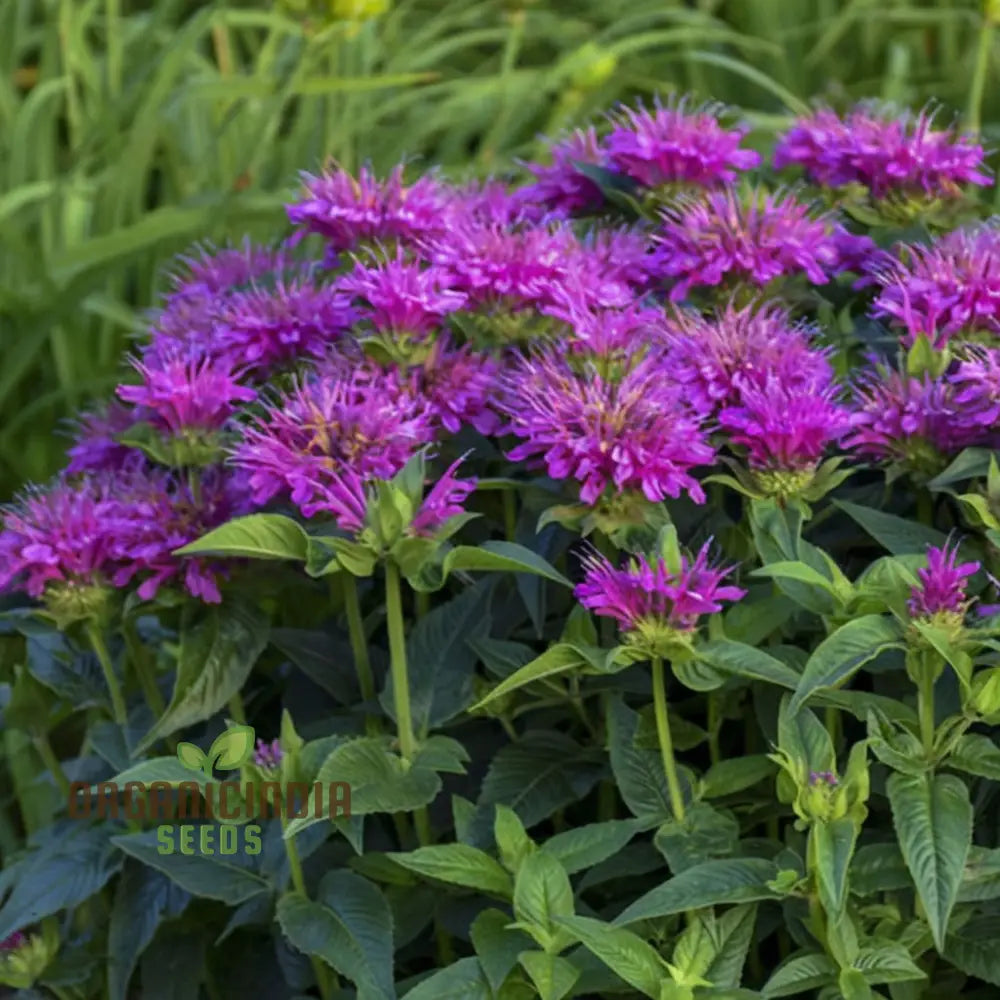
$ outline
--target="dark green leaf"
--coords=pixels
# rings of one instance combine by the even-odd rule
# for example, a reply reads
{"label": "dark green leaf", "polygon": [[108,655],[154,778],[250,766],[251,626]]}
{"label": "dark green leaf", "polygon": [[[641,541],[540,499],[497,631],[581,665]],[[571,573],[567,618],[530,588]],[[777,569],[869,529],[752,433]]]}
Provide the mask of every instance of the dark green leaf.
{"label": "dark green leaf", "polygon": [[397,863],[418,874],[450,883],[475,889],[507,899],[511,898],[513,883],[510,875],[497,861],[481,850],[462,844],[444,844],[422,847],[408,853],[393,852],[387,855]]}
{"label": "dark green leaf", "polygon": [[308,548],[308,536],[302,527],[292,519],[278,514],[258,513],[234,519],[209,532],[197,540],[175,551],[174,555],[202,555],[209,554],[256,559],[305,561]]}

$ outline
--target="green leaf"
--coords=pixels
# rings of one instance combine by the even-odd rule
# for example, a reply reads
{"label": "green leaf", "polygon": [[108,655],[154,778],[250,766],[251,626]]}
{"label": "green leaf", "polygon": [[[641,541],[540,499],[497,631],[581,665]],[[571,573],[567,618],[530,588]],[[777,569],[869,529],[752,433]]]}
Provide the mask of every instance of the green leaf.
{"label": "green leaf", "polygon": [[508,541],[487,541],[478,546],[459,546],[451,550],[444,559],[443,572],[445,576],[456,570],[474,571],[478,570],[526,573],[541,576],[572,589],[572,583],[543,558],[524,546]]}
{"label": "green leaf", "polygon": [[492,702],[514,691],[547,678],[558,676],[576,670],[583,670],[588,662],[573,646],[558,642],[529,663],[517,670],[498,685],[484,698],[469,710],[478,711]]}
{"label": "green leaf", "polygon": [[963,972],[996,987],[1000,987],[1000,949],[996,946],[1000,937],[1000,916],[992,915],[973,919],[959,930],[947,936],[944,953],[946,959]]}
{"label": "green leaf", "polygon": [[864,845],[857,849],[852,859],[850,869],[850,882],[852,892],[862,896],[870,896],[883,892],[893,892],[912,888],[913,883],[900,850],[896,843]]}
{"label": "green leaf", "polygon": [[518,962],[518,956],[531,946],[531,940],[521,932],[509,926],[511,922],[509,914],[496,909],[489,909],[481,912],[473,921],[470,928],[470,935],[477,956],[492,990],[498,991]]}
{"label": "green leaf", "polygon": [[[234,770],[239,768],[251,757],[254,747],[254,730],[251,726],[237,724],[231,726],[214,741],[209,751],[209,755],[213,760],[215,767],[221,770]],[[287,745],[283,744],[288,752]]]}
{"label": "green leaf", "polygon": [[165,712],[137,747],[136,754],[141,754],[158,740],[178,730],[209,718],[224,707],[232,696],[241,689],[267,642],[267,626],[260,612],[254,608],[236,604],[228,604],[212,609],[200,622],[183,627],[174,691],[170,703]]}
{"label": "green leaf", "polygon": [[616,919],[615,924],[623,925],[714,905],[747,903],[781,898],[767,885],[778,876],[778,866],[773,862],[756,858],[715,860],[687,869],[639,898]]}
{"label": "green leaf", "polygon": [[550,816],[554,812],[583,798],[603,775],[603,769],[599,755],[585,748],[564,734],[553,730],[530,730],[515,743],[508,744],[494,755],[482,785],[479,805],[505,804],[514,809],[526,827],[530,828]]}
{"label": "green leaf", "polygon": [[633,820],[611,820],[582,826],[556,834],[543,844],[543,850],[556,858],[569,875],[590,868],[616,854],[628,844],[643,825]]}
{"label": "green leaf", "polygon": [[762,989],[762,996],[767,1000],[794,995],[819,988],[836,981],[838,973],[837,967],[829,957],[821,953],[812,953],[792,957],[780,965]]}
{"label": "green leaf", "polygon": [[191,897],[162,873],[130,860],[125,865],[115,891],[108,928],[108,1000],[126,1000],[129,982],[140,956],[152,940],[162,919],[179,916]]}
{"label": "green leaf", "polygon": [[206,754],[198,747],[194,744],[189,742],[180,742],[177,746],[177,760],[187,769],[200,772],[206,759]]}
{"label": "green leaf", "polygon": [[664,855],[673,875],[716,858],[732,856],[736,852],[739,838],[739,822],[731,812],[717,809],[704,802],[693,802],[686,810],[683,821],[679,822],[672,818],[660,826],[654,838],[654,845]]}
{"label": "green leaf", "polygon": [[93,826],[71,821],[49,828],[40,847],[27,855],[16,867],[4,870],[14,880],[12,890],[0,910],[0,940],[63,909],[72,909],[99,891],[121,867],[121,859],[109,841],[109,828],[103,825]]}
{"label": "green leaf", "polygon": [[316,901],[312,901],[296,892],[288,893],[277,902],[276,916],[283,933],[294,947],[305,954],[317,956],[357,986],[358,1000],[396,1000],[393,978],[393,927],[391,910],[380,890],[361,876],[349,871],[340,870],[328,873],[321,882]]}
{"label": "green leaf", "polygon": [[725,639],[718,639],[699,645],[696,650],[697,658],[728,676],[770,683],[794,691],[800,682],[800,675],[786,664],[763,651],[741,642]]}
{"label": "green leaf", "polygon": [[922,903],[938,950],[943,951],[948,921],[958,893],[971,843],[973,812],[966,786],[958,777],[943,774],[912,776],[895,773],[887,781],[887,791],[900,847]]}
{"label": "green leaf", "polygon": [[952,767],[973,775],[995,781],[1000,781],[1000,748],[987,736],[980,734],[968,734],[961,737],[945,762],[947,766]]}
{"label": "green leaf", "polygon": [[305,531],[294,519],[278,514],[258,513],[234,519],[210,531],[195,541],[175,550],[174,555],[203,555],[207,554],[256,559],[306,561],[309,539]]}
{"label": "green leaf", "polygon": [[774,579],[789,579],[803,583],[809,586],[816,587],[833,597],[837,598],[838,594],[833,582],[816,569],[801,561],[791,561],[785,560],[769,563],[753,571],[750,575],[756,577],[762,577]]}
{"label": "green leaf", "polygon": [[130,782],[140,782],[148,786],[154,782],[166,782],[172,786],[193,782],[203,788],[211,779],[200,770],[194,771],[186,767],[173,757],[159,757],[142,761],[116,775],[111,781],[120,789]]}
{"label": "green leaf", "polygon": [[846,906],[848,889],[848,873],[856,842],[858,830],[852,818],[846,816],[831,822],[816,822],[812,828],[816,861],[816,872],[821,901],[828,914],[834,916],[843,913]]}
{"label": "green leaf", "polygon": [[262,877],[220,856],[199,853],[185,854],[178,849],[171,853],[159,853],[156,829],[111,838],[111,843],[125,853],[146,865],[161,872],[182,888],[195,896],[218,900],[233,907],[259,894],[270,891],[270,886]]}
{"label": "green leaf", "polygon": [[659,750],[636,746],[635,738],[638,731],[639,717],[618,696],[608,707],[607,723],[611,765],[618,790],[630,811],[641,820],[664,822],[673,815],[669,791]]}
{"label": "green leaf", "polygon": [[494,836],[501,860],[508,870],[516,873],[525,857],[536,849],[535,843],[527,834],[523,824],[515,811],[507,806],[500,804],[495,806]]}
{"label": "green leaf", "polygon": [[476,957],[466,957],[432,974],[404,995],[403,1000],[494,1000],[494,994]]}
{"label": "green leaf", "polygon": [[926,975],[916,964],[905,946],[895,940],[870,940],[866,946],[861,948],[854,962],[854,967],[863,974],[867,983],[873,986],[927,979]]}
{"label": "green leaf", "polygon": [[992,452],[984,448],[971,447],[962,450],[952,461],[946,469],[928,483],[928,488],[934,491],[940,491],[952,484],[986,476],[989,470],[992,456]]}
{"label": "green leaf", "polygon": [[559,922],[565,928],[591,952],[627,983],[647,996],[658,1000],[662,981],[670,978],[667,965],[654,948],[636,934],[622,927],[617,927],[589,917],[563,917]]}
{"label": "green leaf", "polygon": [[833,500],[833,504],[847,514],[873,538],[893,555],[901,555],[913,553],[925,554],[928,546],[940,547],[946,543],[947,537],[941,532],[912,520],[903,518],[872,508],[859,505],[845,501]]}
{"label": "green leaf", "polygon": [[886,648],[900,640],[899,627],[893,619],[877,615],[868,615],[845,623],[820,643],[807,662],[791,703],[791,711],[797,711],[813,693],[825,688],[835,688],[841,685],[866,663],[873,659]]}
{"label": "green leaf", "polygon": [[[408,812],[430,803],[440,791],[441,779],[435,771],[416,762],[408,767],[400,757],[389,750],[389,740],[384,737],[366,737],[350,740],[334,748],[320,768],[315,780],[322,785],[346,781],[351,787],[351,817],[379,813]],[[323,819],[311,813],[307,816],[294,819],[287,825],[286,837],[291,836]]]}
{"label": "green leaf", "polygon": [[755,903],[731,908],[711,924],[713,941],[716,952],[702,977],[716,987],[727,988],[739,987],[754,931],[758,907]]}
{"label": "green leaf", "polygon": [[745,790],[774,775],[777,769],[775,764],[767,755],[759,754],[722,760],[710,767],[701,780],[701,793],[704,798],[715,798],[734,794]]}
{"label": "green leaf", "polygon": [[516,878],[513,901],[514,914],[522,929],[529,933],[546,949],[558,940],[559,931],[556,925],[556,918],[574,915],[573,891],[566,871],[554,857],[538,850],[523,859]]}
{"label": "green leaf", "polygon": [[[417,621],[407,637],[407,660],[413,724],[418,733],[423,733],[452,719],[464,711],[473,700],[473,683],[476,654],[468,640],[487,636],[490,627],[489,606],[496,581],[486,580],[463,591],[456,597],[435,607]],[[391,674],[387,674],[386,686],[381,701],[389,716],[396,719]]]}
{"label": "green leaf", "polygon": [[541,951],[526,951],[519,956],[519,961],[537,990],[540,1000],[560,1000],[568,994],[580,976],[580,972],[567,959]]}
{"label": "green leaf", "polygon": [[481,850],[462,844],[446,844],[423,847],[408,853],[393,852],[388,854],[395,862],[418,874],[510,899],[513,891],[513,882],[510,875],[497,861]]}

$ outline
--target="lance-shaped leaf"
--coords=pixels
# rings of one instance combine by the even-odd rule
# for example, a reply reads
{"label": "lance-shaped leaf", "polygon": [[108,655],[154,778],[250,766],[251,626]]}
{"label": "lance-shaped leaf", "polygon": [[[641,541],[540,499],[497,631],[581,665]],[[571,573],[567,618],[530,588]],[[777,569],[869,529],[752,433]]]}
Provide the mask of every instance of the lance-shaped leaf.
{"label": "lance-shaped leaf", "polygon": [[267,560],[284,560],[305,561],[308,551],[309,538],[305,531],[294,519],[278,514],[258,513],[234,519],[210,531],[198,539],[176,550],[174,555],[216,555]]}
{"label": "lance-shaped leaf", "polygon": [[392,852],[388,856],[398,864],[418,874],[453,884],[475,889],[510,900],[513,892],[513,881],[510,875],[498,862],[483,851],[463,844],[443,844],[423,847],[408,853]]}
{"label": "lance-shaped leaf", "polygon": [[964,868],[971,844],[973,813],[968,791],[964,783],[954,775],[937,774],[907,775],[896,773],[888,778],[887,789],[899,845],[923,905],[938,951],[943,951],[949,918],[961,885]]}
{"label": "lance-shaped leaf", "polygon": [[478,546],[459,546],[451,550],[445,557],[442,569],[444,576],[454,571],[502,571],[538,575],[571,588],[571,583],[546,560],[531,550],[516,543],[505,541],[487,541]]}

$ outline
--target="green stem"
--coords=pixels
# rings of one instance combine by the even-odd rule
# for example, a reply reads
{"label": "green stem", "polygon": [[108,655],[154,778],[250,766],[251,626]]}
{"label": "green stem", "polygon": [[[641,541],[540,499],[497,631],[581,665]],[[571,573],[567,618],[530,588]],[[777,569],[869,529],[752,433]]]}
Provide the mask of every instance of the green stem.
{"label": "green stem", "polygon": [[983,19],[979,32],[976,60],[974,64],[972,80],[970,87],[967,114],[967,126],[972,133],[980,132],[982,107],[994,30],[997,22],[998,12],[996,2],[986,2]]}
{"label": "green stem", "polygon": [[511,487],[505,487],[502,491],[503,507],[505,530],[506,539],[511,542],[516,542],[517,515],[516,496],[515,490]]}
{"label": "green stem", "polygon": [[411,763],[416,753],[416,743],[413,730],[405,641],[405,630],[402,605],[399,568],[389,559],[385,564],[385,581],[387,624],[389,637],[390,663],[399,747],[403,759]]}
{"label": "green stem", "polygon": [[87,624],[87,635],[92,648],[100,663],[110,694],[113,711],[113,716],[117,724],[124,728],[127,723],[127,710],[109,652],[100,630],[92,621]]}
{"label": "green stem", "polygon": [[677,771],[669,725],[668,708],[666,694],[665,672],[662,657],[656,656],[652,662],[654,708],[659,744],[674,817],[679,822],[683,822],[685,815],[684,801]]}
{"label": "green stem", "polygon": [[917,517],[920,523],[933,528],[934,521],[933,513],[933,497],[929,490],[923,487],[919,487],[917,494]]}
{"label": "green stem", "polygon": [[934,688],[936,677],[929,671],[925,669],[918,683],[918,709],[920,732],[921,739],[927,759],[932,759],[935,739],[935,719]]}
{"label": "green stem", "polygon": [[430,599],[430,594],[424,591],[417,591],[415,594],[415,612],[418,619],[425,617],[429,613],[431,604]]}
{"label": "green stem", "polygon": [[148,705],[157,719],[164,714],[166,707],[165,702],[155,680],[155,673],[149,658],[147,649],[142,642],[132,621],[126,619],[122,627],[122,632],[132,665],[138,678]]}
{"label": "green stem", "polygon": [[62,795],[68,802],[70,793],[70,783],[56,755],[46,734],[42,733],[35,736],[35,746],[45,766],[51,773]]}
{"label": "green stem", "polygon": [[721,760],[720,738],[721,718],[721,702],[719,693],[714,691],[708,694],[708,716],[707,723],[710,761],[713,766]]}
{"label": "green stem", "polygon": [[840,730],[840,714],[837,708],[830,706],[825,709],[825,719],[826,727],[835,751],[839,745],[841,733]]}
{"label": "green stem", "polygon": [[[293,885],[295,889],[303,898],[308,899],[301,862],[293,836],[284,836],[284,843]],[[321,996],[325,1000],[329,1000],[334,990],[339,990],[339,983],[335,973],[316,956],[312,954],[310,958]],[[282,811],[280,819],[283,834],[287,834],[287,819]]]}
{"label": "green stem", "polygon": [[227,705],[230,715],[235,722],[242,725],[247,725],[247,719],[243,702],[240,692],[236,692],[229,700]]}
{"label": "green stem", "polygon": [[[372,671],[355,576],[345,573],[340,573],[347,620],[349,637],[362,699],[368,703],[374,703],[376,696],[374,676]],[[373,717],[366,717],[366,727],[371,736],[378,732],[378,720]]]}

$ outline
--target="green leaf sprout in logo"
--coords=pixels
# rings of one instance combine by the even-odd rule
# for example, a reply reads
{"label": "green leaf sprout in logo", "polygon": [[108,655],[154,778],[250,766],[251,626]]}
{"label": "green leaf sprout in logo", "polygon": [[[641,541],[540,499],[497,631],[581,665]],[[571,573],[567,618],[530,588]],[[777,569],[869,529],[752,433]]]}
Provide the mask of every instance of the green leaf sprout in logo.
{"label": "green leaf sprout in logo", "polygon": [[185,768],[196,771],[201,771],[210,776],[215,768],[222,770],[237,770],[250,758],[254,748],[255,734],[253,727],[245,725],[234,725],[217,737],[207,754],[191,742],[180,742],[177,747],[177,755],[180,762]]}

